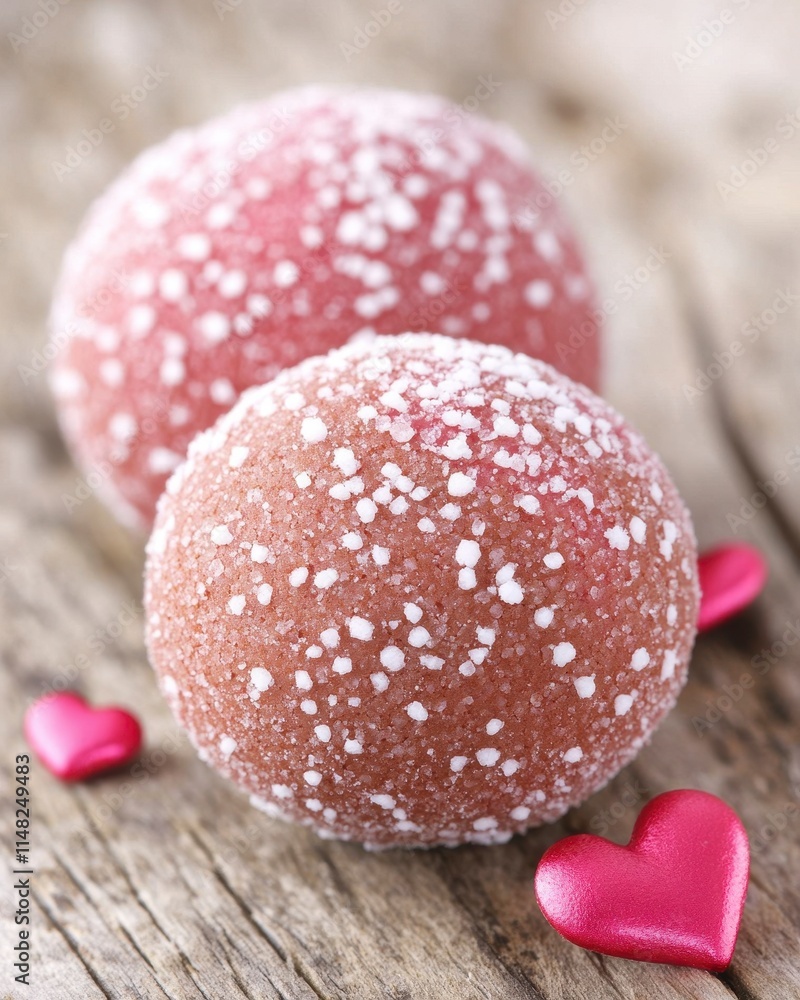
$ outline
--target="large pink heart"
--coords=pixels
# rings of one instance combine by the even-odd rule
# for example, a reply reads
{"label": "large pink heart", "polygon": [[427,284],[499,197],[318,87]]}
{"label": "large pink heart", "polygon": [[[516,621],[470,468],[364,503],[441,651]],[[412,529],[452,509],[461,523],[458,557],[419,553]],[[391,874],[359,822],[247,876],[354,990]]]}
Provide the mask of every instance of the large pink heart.
{"label": "large pink heart", "polygon": [[142,735],[140,724],[134,716],[119,708],[94,708],[72,691],[47,696],[36,702],[28,709],[24,722],[25,736],[42,763],[54,774],[63,780],[80,780],[125,763],[136,755],[141,747]]}
{"label": "large pink heart", "polygon": [[749,872],[749,847],[746,831],[733,810],[717,797],[700,791],[684,790],[665,793],[652,800],[640,813],[628,846],[619,846],[599,837],[585,834],[568,837],[551,847],[540,861],[535,878],[536,897],[546,918],[566,939],[582,947],[611,956],[723,971],[731,961],[746,895]]}

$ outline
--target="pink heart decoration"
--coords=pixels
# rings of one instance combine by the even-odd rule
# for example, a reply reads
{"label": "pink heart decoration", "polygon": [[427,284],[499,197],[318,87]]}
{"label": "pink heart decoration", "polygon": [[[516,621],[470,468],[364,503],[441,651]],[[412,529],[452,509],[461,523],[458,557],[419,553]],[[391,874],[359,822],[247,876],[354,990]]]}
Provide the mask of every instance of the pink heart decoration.
{"label": "pink heart decoration", "polygon": [[740,543],[728,543],[702,554],[698,561],[699,578],[702,595],[698,620],[698,631],[706,631],[732,617],[751,603],[761,592],[767,577],[767,566],[760,552],[753,547]]}
{"label": "pink heart decoration", "polygon": [[735,812],[719,798],[701,791],[681,790],[659,795],[645,806],[637,820],[628,846],[620,846],[600,837],[584,834],[568,837],[549,848],[540,861],[535,876],[535,894],[545,918],[566,939],[582,947],[611,956],[721,971],[729,965],[733,954],[748,885],[750,851],[746,832]]}
{"label": "pink heart decoration", "polygon": [[119,708],[93,708],[74,692],[65,692],[47,696],[32,704],[25,715],[24,728],[26,739],[45,767],[63,781],[77,781],[121,765],[133,758],[139,752],[142,741],[142,731],[138,720],[128,712]]}

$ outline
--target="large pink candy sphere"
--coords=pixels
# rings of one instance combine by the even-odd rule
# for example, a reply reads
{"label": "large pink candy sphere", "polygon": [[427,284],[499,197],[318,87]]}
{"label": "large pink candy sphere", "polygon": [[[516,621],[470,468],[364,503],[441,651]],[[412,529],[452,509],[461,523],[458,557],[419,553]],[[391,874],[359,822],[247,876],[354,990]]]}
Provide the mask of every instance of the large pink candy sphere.
{"label": "large pink candy sphere", "polygon": [[392,91],[317,89],[292,91],[235,110],[198,128],[182,131],[141,155],[93,206],[65,259],[51,317],[52,336],[59,350],[53,381],[65,434],[81,467],[102,484],[100,492],[120,519],[147,529],[167,478],[184,457],[189,441],[233,404],[245,388],[271,380],[281,369],[359,337],[426,329],[511,347],[552,363],[576,380],[597,386],[598,348],[591,292],[573,234],[529,165],[526,148],[514,133],[440,97]]}
{"label": "large pink candy sphere", "polygon": [[167,485],[149,545],[145,597],[149,653],[171,706],[204,759],[252,795],[262,809],[330,835],[381,847],[500,842],[533,825],[553,820],[603,786],[647,741],[684,684],[698,618],[697,552],[689,515],[663,465],[634,430],[600,398],[540,362],[500,347],[438,336],[411,334],[351,345],[284,371],[272,383],[249,390],[232,410],[191,444],[188,458]]}

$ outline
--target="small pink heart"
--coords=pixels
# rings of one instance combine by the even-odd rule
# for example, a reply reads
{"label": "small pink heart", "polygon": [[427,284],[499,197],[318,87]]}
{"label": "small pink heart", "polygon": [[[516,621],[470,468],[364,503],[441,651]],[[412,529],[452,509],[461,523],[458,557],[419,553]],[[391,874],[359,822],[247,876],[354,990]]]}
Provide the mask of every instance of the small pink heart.
{"label": "small pink heart", "polygon": [[702,595],[698,620],[698,631],[707,631],[738,613],[751,603],[761,592],[767,577],[766,563],[758,550],[742,543],[729,543],[700,555],[698,562],[699,578]]}
{"label": "small pink heart", "polygon": [[93,708],[74,692],[65,692],[47,696],[32,704],[25,715],[24,730],[27,740],[43,764],[55,775],[65,781],[77,781],[121,765],[133,758],[140,750],[142,739],[141,725],[134,716],[120,708]]}
{"label": "small pink heart", "polygon": [[565,838],[546,851],[535,873],[535,894],[544,916],[566,939],[582,947],[611,956],[722,971],[729,965],[733,954],[747,890],[749,871],[749,847],[746,831],[734,811],[719,798],[701,791],[681,790],[658,795],[641,811],[628,846],[620,846],[597,836],[582,834]]}

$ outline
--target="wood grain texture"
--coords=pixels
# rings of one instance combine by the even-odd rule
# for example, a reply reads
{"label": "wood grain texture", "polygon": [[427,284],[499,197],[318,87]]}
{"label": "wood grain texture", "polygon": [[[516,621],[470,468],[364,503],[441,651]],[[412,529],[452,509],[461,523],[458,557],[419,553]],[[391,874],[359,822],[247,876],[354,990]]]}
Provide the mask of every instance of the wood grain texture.
{"label": "wood grain texture", "polygon": [[[637,0],[429,2],[408,1],[369,45],[348,58],[342,49],[382,3],[313,0],[71,1],[21,44],[13,41],[38,5],[19,0],[1,8],[0,117],[7,156],[0,163],[0,367],[0,738],[0,829],[9,888],[12,771],[25,705],[55,684],[68,684],[97,702],[124,701],[146,722],[147,746],[137,768],[72,788],[34,768],[34,974],[31,988],[14,988],[9,955],[14,935],[4,890],[0,929],[0,997],[95,998],[476,998],[512,1000],[787,1000],[800,995],[800,652],[789,629],[800,622],[800,471],[788,458],[800,445],[800,238],[800,139],[784,121],[798,103],[800,8],[788,2],[730,4],[735,18],[686,65],[680,59],[722,7],[675,0],[661,16]],[[43,345],[48,299],[61,254],[87,204],[135,153],[179,125],[194,123],[241,100],[309,80],[348,80],[438,90],[460,101],[472,94],[482,73],[501,82],[484,111],[521,129],[547,177],[570,173],[562,199],[584,239],[607,311],[607,394],[664,456],[693,511],[704,544],[738,533],[769,554],[771,574],[765,595],[739,619],[700,640],[682,699],[649,746],[611,785],[562,821],[500,847],[372,854],[270,821],[200,763],[172,720],[156,689],[142,644],[141,540],[126,535],[91,496],[69,512],[63,501],[79,477],[62,448],[43,375],[19,376]],[[742,816],[753,844],[752,882],[734,963],[724,975],[605,959],[568,945],[549,928],[534,903],[530,880],[545,848],[567,832],[591,830],[624,842],[641,805],[655,793],[696,786],[723,796]],[[58,180],[52,163],[139,81],[150,64],[170,75],[70,174]],[[776,146],[731,194],[719,188],[771,136]],[[597,139],[610,117],[619,134],[584,165],[583,147]],[[745,347],[718,376],[697,382],[736,340]],[[740,697],[730,695],[744,675],[753,683]],[[788,480],[772,490],[779,469]]]}

